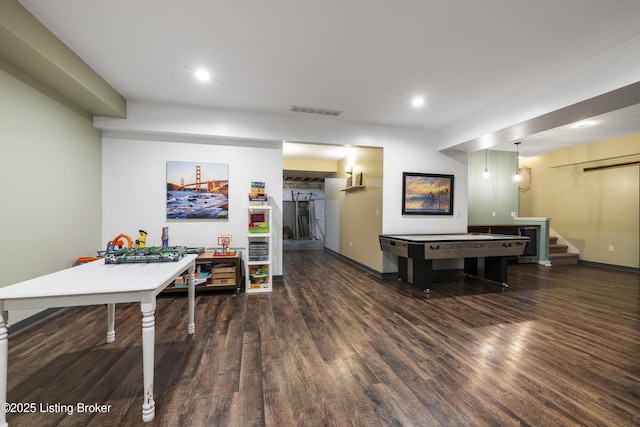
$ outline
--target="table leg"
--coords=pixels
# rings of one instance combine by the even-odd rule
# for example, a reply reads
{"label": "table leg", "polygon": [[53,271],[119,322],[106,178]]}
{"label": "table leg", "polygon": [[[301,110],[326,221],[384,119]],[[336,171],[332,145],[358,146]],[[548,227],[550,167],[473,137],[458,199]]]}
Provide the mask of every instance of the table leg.
{"label": "table leg", "polygon": [[506,256],[498,256],[494,257],[485,257],[485,277],[491,280],[501,283],[502,287],[505,288],[509,286],[506,283],[507,279],[508,259]]}
{"label": "table leg", "polygon": [[433,279],[433,259],[421,259],[415,258],[410,260],[412,263],[412,272],[411,272],[413,279],[412,283],[426,293],[431,293],[430,288],[432,287]]}
{"label": "table leg", "polygon": [[479,260],[476,256],[471,258],[464,258],[464,274],[468,276],[479,276],[483,275],[480,269]]}
{"label": "table leg", "polygon": [[189,309],[188,330],[188,334],[194,334],[195,330],[195,293],[194,275],[195,271],[195,263],[189,267],[188,272],[188,305]]}
{"label": "table leg", "polygon": [[143,372],[144,392],[142,410],[142,418],[144,422],[150,422],[155,416],[155,402],[153,398],[154,366],[155,327],[155,304],[143,304],[141,305],[142,313],[142,333],[143,367]]}
{"label": "table leg", "polygon": [[398,270],[399,280],[409,283],[408,276],[408,259],[405,257],[398,256]]}
{"label": "table leg", "polygon": [[464,268],[465,275],[473,276],[482,279],[484,279],[499,283],[503,289],[508,288],[506,283],[507,277],[507,271],[508,257],[502,256],[496,256],[493,257],[465,258],[464,263],[465,267]]}
{"label": "table leg", "polygon": [[107,343],[111,343],[115,341],[115,303],[107,304],[107,308],[108,326],[106,341]]}
{"label": "table leg", "polygon": [[[8,360],[8,332],[7,328],[8,312],[4,310],[4,306],[2,302],[0,302],[0,404],[4,405],[7,401],[7,382]],[[7,427],[6,414],[4,410],[0,410],[0,427]]]}

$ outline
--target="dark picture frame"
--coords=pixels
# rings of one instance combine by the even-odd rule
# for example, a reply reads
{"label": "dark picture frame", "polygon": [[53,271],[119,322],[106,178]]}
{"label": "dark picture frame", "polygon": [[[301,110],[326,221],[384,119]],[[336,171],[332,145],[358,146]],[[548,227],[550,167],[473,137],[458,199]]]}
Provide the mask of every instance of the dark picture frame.
{"label": "dark picture frame", "polygon": [[402,205],[402,215],[453,215],[454,201],[454,175],[443,174],[403,172]]}

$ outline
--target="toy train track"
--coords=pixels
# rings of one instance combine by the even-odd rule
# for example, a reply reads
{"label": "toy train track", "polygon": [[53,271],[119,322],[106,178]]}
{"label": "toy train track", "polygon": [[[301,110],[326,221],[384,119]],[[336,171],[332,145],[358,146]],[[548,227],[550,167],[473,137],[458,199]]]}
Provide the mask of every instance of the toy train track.
{"label": "toy train track", "polygon": [[186,247],[182,246],[175,246],[171,247],[154,247],[132,248],[127,248],[117,249],[113,251],[106,252],[104,256],[105,264],[143,263],[158,262],[175,262],[183,258],[187,253]]}

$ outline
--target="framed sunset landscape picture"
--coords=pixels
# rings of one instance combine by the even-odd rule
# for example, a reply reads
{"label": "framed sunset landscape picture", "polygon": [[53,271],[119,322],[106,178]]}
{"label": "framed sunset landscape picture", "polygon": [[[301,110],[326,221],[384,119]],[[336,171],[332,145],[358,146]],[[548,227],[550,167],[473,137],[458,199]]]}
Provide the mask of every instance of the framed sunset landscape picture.
{"label": "framed sunset landscape picture", "polygon": [[417,173],[403,172],[403,188],[402,215],[453,215],[454,179],[454,175],[423,173]]}

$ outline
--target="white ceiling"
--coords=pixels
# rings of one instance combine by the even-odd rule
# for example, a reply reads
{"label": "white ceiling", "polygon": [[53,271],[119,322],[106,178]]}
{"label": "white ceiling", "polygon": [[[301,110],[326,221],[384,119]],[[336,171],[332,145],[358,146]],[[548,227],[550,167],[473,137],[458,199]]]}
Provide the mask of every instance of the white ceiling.
{"label": "white ceiling", "polygon": [[[535,134],[522,139],[519,148],[520,153],[526,156],[535,156],[564,148],[633,134],[640,133],[640,104],[616,110],[612,112],[596,116],[590,119],[559,127]],[[507,143],[492,147],[496,150],[516,151],[514,144]],[[589,126],[577,126],[589,122]]]}
{"label": "white ceiling", "polygon": [[[640,35],[640,2],[636,0],[398,0],[332,0],[316,1],[294,0],[246,1],[214,0],[113,0],[98,2],[82,0],[20,0],[27,9],[127,99],[218,108],[287,114],[292,105],[323,108],[342,111],[341,116],[324,119],[378,125],[407,127],[432,131],[441,129],[473,115],[521,91]],[[548,151],[557,147],[553,144],[572,144],[596,141],[592,137],[580,139],[575,131],[568,136],[565,129],[523,140],[527,145]],[[614,118],[608,134],[600,132],[598,137],[640,132],[640,115],[637,108],[622,113],[624,120]],[[204,85],[191,77],[196,67],[207,67],[213,74],[212,81]],[[417,93],[426,97],[426,105],[417,111],[410,106],[410,99]]]}

